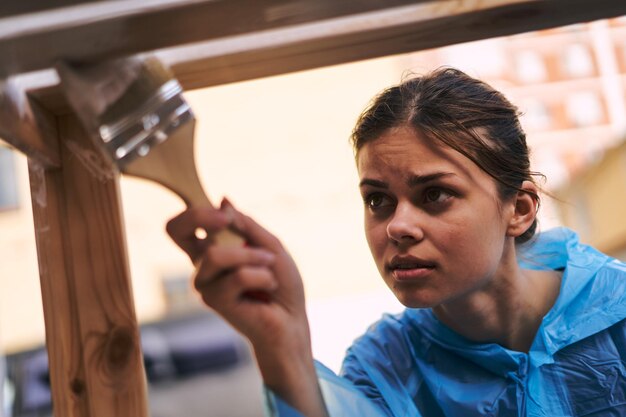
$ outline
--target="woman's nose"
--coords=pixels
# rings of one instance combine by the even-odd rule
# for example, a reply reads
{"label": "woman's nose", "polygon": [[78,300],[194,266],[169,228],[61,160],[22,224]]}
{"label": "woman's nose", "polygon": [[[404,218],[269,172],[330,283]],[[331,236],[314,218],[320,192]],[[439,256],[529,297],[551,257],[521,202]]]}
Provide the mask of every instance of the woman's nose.
{"label": "woman's nose", "polygon": [[416,208],[408,204],[398,204],[394,213],[387,225],[387,234],[390,240],[397,244],[404,243],[414,243],[422,240],[424,236],[424,232],[421,223],[421,217]]}

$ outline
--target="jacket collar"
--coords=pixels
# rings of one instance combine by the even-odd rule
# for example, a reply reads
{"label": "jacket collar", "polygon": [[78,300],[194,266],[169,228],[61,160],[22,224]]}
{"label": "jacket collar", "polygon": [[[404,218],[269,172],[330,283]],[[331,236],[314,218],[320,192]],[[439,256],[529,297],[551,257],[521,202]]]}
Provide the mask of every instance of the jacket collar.
{"label": "jacket collar", "polygon": [[564,269],[559,296],[554,305],[544,318],[530,351],[531,360],[535,366],[553,362],[553,355],[563,348],[601,331],[626,318],[626,265],[586,245],[580,243],[577,234],[566,228],[557,228],[541,234],[526,248],[522,248],[520,265],[525,268],[538,269]]}

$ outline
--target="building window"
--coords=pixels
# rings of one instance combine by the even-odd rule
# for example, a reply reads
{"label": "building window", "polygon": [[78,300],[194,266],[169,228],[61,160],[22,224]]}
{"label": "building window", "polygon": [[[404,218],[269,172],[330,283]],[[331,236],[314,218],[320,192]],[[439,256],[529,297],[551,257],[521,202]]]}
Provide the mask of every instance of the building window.
{"label": "building window", "polygon": [[19,208],[19,200],[17,183],[16,172],[15,156],[12,150],[4,146],[0,145],[0,211],[13,210]]}
{"label": "building window", "polygon": [[588,77],[593,75],[595,71],[594,66],[593,58],[589,49],[585,44],[578,43],[568,45],[564,50],[562,58],[563,60],[564,73],[571,77]]}
{"label": "building window", "polygon": [[[505,71],[507,66],[507,58],[504,43],[501,39],[487,39],[458,45],[454,45],[439,49],[441,55],[442,61],[453,67],[460,68],[466,71],[480,74],[481,78],[501,77]],[[480,60],[475,58],[480,55]]]}
{"label": "building window", "polygon": [[568,118],[575,127],[582,127],[600,124],[604,118],[602,105],[600,99],[596,93],[587,91],[570,94],[565,103],[566,111]]}
{"label": "building window", "polygon": [[534,51],[526,50],[527,51],[522,51],[515,56],[515,63],[517,70],[518,78],[525,83],[532,83],[544,81],[547,79],[548,75],[545,63],[542,55]]}
{"label": "building window", "polygon": [[525,128],[531,131],[542,131],[550,129],[552,126],[552,117],[549,109],[545,102],[535,99],[529,99],[524,106],[525,110],[522,118]]}

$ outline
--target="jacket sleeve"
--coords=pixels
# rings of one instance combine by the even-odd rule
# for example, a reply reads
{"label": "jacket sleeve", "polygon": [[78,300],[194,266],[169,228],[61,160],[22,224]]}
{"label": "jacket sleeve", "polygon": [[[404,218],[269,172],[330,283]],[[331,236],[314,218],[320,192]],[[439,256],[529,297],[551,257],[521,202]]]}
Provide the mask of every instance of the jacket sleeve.
{"label": "jacket sleeve", "polygon": [[[315,364],[319,383],[327,410],[330,417],[391,417],[387,410],[380,407],[378,401],[373,401],[351,382],[337,375],[329,369],[317,361]],[[306,417],[285,402],[276,394],[272,392],[269,388],[265,387],[265,413],[266,417]]]}

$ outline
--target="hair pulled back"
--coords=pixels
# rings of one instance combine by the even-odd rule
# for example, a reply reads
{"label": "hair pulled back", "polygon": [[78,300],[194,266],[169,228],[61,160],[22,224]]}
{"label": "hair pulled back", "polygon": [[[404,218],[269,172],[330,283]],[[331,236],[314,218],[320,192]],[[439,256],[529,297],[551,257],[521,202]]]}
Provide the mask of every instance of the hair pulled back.
{"label": "hair pulled back", "polygon": [[[530,171],[529,151],[526,142],[526,137],[518,118],[518,109],[499,92],[487,84],[453,68],[440,68],[428,74],[408,79],[399,85],[387,89],[377,96],[360,116],[351,136],[352,145],[357,154],[363,145],[378,138],[391,128],[409,125],[424,137],[454,149],[472,161],[497,182],[499,196],[502,201],[509,199],[519,191],[528,192],[520,188],[523,181],[534,181],[532,177],[540,174]],[[524,243],[534,236],[537,226],[536,218],[529,229],[516,238],[516,243]],[[540,197],[535,193],[529,193],[538,203]]]}

